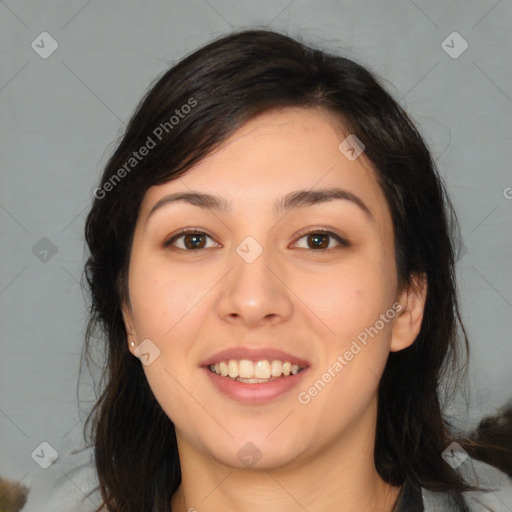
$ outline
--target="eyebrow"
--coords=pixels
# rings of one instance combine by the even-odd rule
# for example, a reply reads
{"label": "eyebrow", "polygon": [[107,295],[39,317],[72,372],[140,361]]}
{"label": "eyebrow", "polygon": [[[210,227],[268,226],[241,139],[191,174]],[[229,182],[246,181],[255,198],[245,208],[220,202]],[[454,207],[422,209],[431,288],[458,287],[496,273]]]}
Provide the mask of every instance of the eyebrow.
{"label": "eyebrow", "polygon": [[[306,207],[335,200],[344,200],[349,201],[358,206],[370,220],[375,221],[374,216],[368,207],[361,198],[351,192],[340,188],[333,187],[331,188],[308,190],[299,190],[291,192],[282,198],[278,199],[274,205],[274,214],[279,215],[294,209]],[[185,202],[203,209],[215,211],[228,214],[231,212],[231,205],[229,201],[222,197],[200,192],[178,192],[167,195],[162,198],[153,206],[146,219],[146,221],[159,209],[165,206],[178,202]]]}

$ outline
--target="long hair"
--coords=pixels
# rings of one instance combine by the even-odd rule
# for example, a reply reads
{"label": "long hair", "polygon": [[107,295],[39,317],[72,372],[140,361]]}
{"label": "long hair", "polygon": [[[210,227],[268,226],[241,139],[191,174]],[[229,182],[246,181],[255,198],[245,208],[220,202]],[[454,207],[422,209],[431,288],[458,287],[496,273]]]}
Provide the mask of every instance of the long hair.
{"label": "long hair", "polygon": [[386,482],[397,486],[407,480],[415,486],[437,491],[448,491],[464,511],[461,491],[469,488],[460,475],[440,457],[453,438],[450,425],[443,416],[441,394],[449,376],[465,374],[468,343],[459,312],[455,276],[457,220],[430,152],[410,117],[366,68],[352,60],[310,47],[282,34],[263,30],[249,30],[227,35],[197,50],[167,71],[150,89],[137,108],[119,144],[107,164],[86,221],[85,235],[90,253],[84,270],[91,301],[84,354],[89,366],[93,338],[104,351],[102,391],[84,426],[85,437],[89,426],[103,502],[107,511],[170,511],[171,496],[182,481],[174,427],[151,392],[140,361],[129,352],[121,305],[127,298],[127,275],[132,239],[141,201],[148,188],[177,178],[214,150],[249,119],[269,109],[289,106],[324,109],[338,116],[344,127],[364,143],[366,157],[371,161],[392,213],[398,281],[401,288],[411,284],[415,274],[425,274],[429,283],[421,331],[410,348],[390,354],[378,389],[378,417],[374,458],[377,471]]}

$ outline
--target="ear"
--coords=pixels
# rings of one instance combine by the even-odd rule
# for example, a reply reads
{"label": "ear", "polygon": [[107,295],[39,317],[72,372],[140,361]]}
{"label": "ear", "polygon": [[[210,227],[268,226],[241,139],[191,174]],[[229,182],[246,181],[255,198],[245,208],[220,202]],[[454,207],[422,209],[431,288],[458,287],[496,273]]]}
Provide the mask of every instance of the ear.
{"label": "ear", "polygon": [[[137,337],[132,313],[131,306],[124,303],[121,307],[122,314],[126,332],[127,332],[127,339],[128,349],[132,352],[136,348],[137,344]],[[135,346],[131,346],[131,342],[135,342]]]}
{"label": "ear", "polygon": [[403,350],[413,344],[420,331],[422,322],[427,292],[427,279],[425,274],[415,274],[410,285],[400,293],[398,301],[402,308],[398,314],[393,324],[390,348],[392,352]]}

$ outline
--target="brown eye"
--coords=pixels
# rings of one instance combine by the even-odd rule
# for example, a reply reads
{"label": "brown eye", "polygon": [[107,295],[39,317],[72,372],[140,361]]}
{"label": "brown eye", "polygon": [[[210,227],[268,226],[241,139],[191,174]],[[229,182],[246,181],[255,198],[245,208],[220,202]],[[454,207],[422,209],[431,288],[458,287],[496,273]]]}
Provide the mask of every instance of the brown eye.
{"label": "brown eye", "polygon": [[334,233],[328,231],[320,230],[314,230],[316,231],[311,231],[304,234],[298,240],[305,238],[307,239],[306,244],[307,245],[306,249],[319,250],[326,250],[331,249],[337,247],[335,246],[329,247],[331,239],[335,240],[338,246],[342,246],[346,247],[350,244],[344,240],[340,237]]}
{"label": "brown eye", "polygon": [[[207,239],[212,239],[206,233],[198,231],[191,230],[187,230],[179,233],[175,235],[165,242],[164,245],[165,248],[170,247],[177,250],[191,251],[208,248],[205,245]],[[181,246],[176,246],[175,243],[180,240],[181,238],[182,240]]]}
{"label": "brown eye", "polygon": [[[209,235],[203,232],[195,230],[184,230],[173,236],[163,244],[163,248],[170,248],[174,250],[191,251],[195,251],[218,246]],[[306,247],[301,247],[303,248],[318,251],[325,251],[339,247],[348,247],[350,244],[335,233],[323,230],[316,230],[305,233],[298,240],[306,239]],[[215,244],[209,247],[206,246],[208,238]],[[336,241],[334,245],[330,244],[332,240]]]}

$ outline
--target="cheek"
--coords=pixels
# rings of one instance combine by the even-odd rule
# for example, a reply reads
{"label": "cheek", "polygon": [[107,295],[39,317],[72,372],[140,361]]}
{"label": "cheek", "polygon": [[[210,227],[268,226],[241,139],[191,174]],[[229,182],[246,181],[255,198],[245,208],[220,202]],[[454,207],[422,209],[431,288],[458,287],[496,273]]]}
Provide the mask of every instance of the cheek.
{"label": "cheek", "polygon": [[345,267],[340,268],[319,280],[315,280],[315,285],[311,287],[308,296],[314,305],[315,312],[329,327],[335,338],[341,343],[350,342],[366,329],[374,325],[379,316],[387,311],[393,303],[394,293],[393,274],[377,259],[373,260],[362,257],[359,262],[352,262]]}
{"label": "cheek", "polygon": [[141,258],[130,270],[130,296],[138,340],[149,339],[157,346],[158,357],[149,365],[143,367],[149,385],[157,401],[170,419],[179,428],[186,429],[192,415],[202,413],[195,399],[197,380],[191,376],[194,342],[199,338],[202,322],[198,320],[198,316],[203,314],[204,303],[200,300],[212,286],[208,279],[195,272],[177,272],[161,262]]}
{"label": "cheek", "polygon": [[395,312],[392,307],[394,300],[394,275],[382,264],[383,256],[375,251],[353,260],[318,280],[314,280],[308,296],[315,313],[330,330],[330,335],[323,339],[323,355],[314,376],[318,384],[306,394],[311,396],[322,393],[323,398],[314,401],[319,408],[341,400],[346,405],[345,412],[349,408],[357,408],[368,401],[375,392],[389,353],[392,326]]}
{"label": "cheek", "polygon": [[208,279],[204,273],[181,271],[177,272],[160,260],[152,259],[146,259],[142,264],[142,257],[139,264],[134,258],[134,264],[130,269],[129,284],[130,296],[137,332],[142,336],[165,342],[169,337],[173,337],[175,332],[191,312],[211,286]]}
{"label": "cheek", "polygon": [[[324,342],[325,353],[315,372],[299,391],[297,397],[298,401],[311,418],[321,418],[322,428],[326,435],[330,432],[334,434],[346,428],[368,410],[369,404],[375,399],[380,379],[388,358],[394,309],[382,307],[382,300],[376,300],[373,294],[366,295],[361,287],[355,287],[354,291],[343,296],[340,293],[340,299],[352,297],[353,301],[350,307],[341,307],[337,317],[333,317],[331,323],[336,331],[336,336],[332,342]],[[385,321],[379,316],[390,312]]]}

